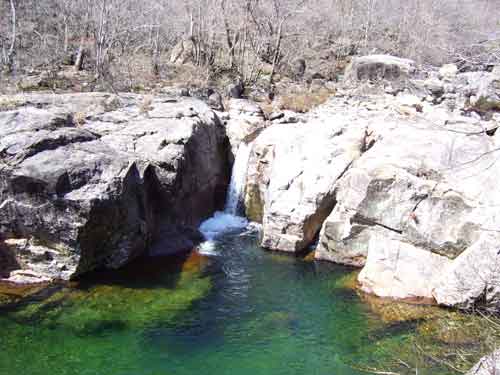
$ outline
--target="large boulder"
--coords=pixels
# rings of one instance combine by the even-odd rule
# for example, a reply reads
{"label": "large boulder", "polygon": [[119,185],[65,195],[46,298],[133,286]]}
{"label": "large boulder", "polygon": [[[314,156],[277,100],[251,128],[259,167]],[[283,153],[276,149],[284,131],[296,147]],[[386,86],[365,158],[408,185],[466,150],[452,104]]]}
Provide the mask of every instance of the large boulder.
{"label": "large boulder", "polygon": [[185,250],[199,240],[198,224],[222,206],[229,176],[225,132],[216,115],[204,104],[197,100],[160,97],[149,99],[134,95],[79,94],[75,95],[35,95],[12,98],[18,104],[18,108],[0,113],[0,233],[3,244],[20,269],[31,270],[42,278],[71,278],[98,268],[118,268],[149,250],[156,254]]}
{"label": "large boulder", "polygon": [[359,279],[363,290],[385,297],[416,299],[436,299],[438,303],[450,306],[469,307],[480,301],[499,307],[500,291],[498,287],[498,248],[494,233],[499,214],[500,196],[497,186],[497,177],[500,172],[500,165],[497,161],[495,138],[483,133],[487,125],[479,120],[447,114],[447,120],[438,124],[426,113],[405,117],[377,108],[368,120],[359,117],[358,122],[368,122],[367,128],[376,143],[359,158],[336,184],[335,192],[336,206],[323,224],[315,258],[364,268]]}
{"label": "large boulder", "polygon": [[500,111],[500,75],[493,72],[479,71],[481,72],[470,72],[458,74],[453,80],[449,80],[445,85],[448,91],[452,92],[463,99],[464,107],[469,110],[474,110],[483,114],[489,111]]}
{"label": "large boulder", "polygon": [[451,261],[445,257],[415,246],[407,241],[400,235],[379,229],[372,231],[368,245],[369,251],[365,266],[358,277],[363,291],[377,296],[395,298],[416,302],[433,301],[433,288],[436,279],[440,273]]}
{"label": "large boulder", "polygon": [[247,216],[251,219],[263,223],[263,233],[262,246],[270,249],[291,252],[299,252],[307,248],[314,240],[323,222],[335,204],[333,193],[335,183],[361,153],[365,134],[362,128],[349,129],[349,124],[333,120],[324,122],[317,119],[305,125],[299,124],[276,124],[265,129],[254,142],[249,162],[245,200]]}
{"label": "large boulder", "polygon": [[438,303],[450,306],[456,306],[468,309],[473,308],[478,302],[490,308],[496,309],[500,309],[500,235],[494,227],[490,228],[483,228],[483,232],[480,238],[473,245],[468,248],[454,261],[447,267],[442,269],[434,283],[433,295]]}
{"label": "large boulder", "polygon": [[495,375],[500,373],[500,350],[498,350],[493,353],[482,358],[466,375]]}
{"label": "large boulder", "polygon": [[227,136],[228,136],[231,148],[232,155],[234,158],[242,141],[249,144],[267,125],[266,119],[262,109],[259,105],[251,101],[244,99],[230,99],[228,102],[228,111],[225,123]]}
{"label": "large boulder", "polygon": [[359,81],[377,81],[381,80],[394,81],[406,79],[410,78],[415,72],[415,62],[411,60],[387,55],[367,55],[353,58],[351,62],[346,69],[345,72],[344,78],[346,82]]}

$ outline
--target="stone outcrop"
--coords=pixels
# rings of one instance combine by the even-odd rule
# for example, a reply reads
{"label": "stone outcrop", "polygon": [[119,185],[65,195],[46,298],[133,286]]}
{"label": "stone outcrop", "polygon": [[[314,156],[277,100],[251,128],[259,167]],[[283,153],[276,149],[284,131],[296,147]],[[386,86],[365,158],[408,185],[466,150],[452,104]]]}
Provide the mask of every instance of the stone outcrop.
{"label": "stone outcrop", "polygon": [[332,120],[325,122],[318,118],[305,125],[299,124],[279,124],[273,125],[264,130],[255,141],[249,162],[245,203],[248,218],[263,223],[263,234],[262,247],[289,252],[300,252],[312,243],[320,228],[323,221],[332,209],[335,203],[333,188],[337,179],[341,177],[355,159],[360,155],[365,135],[364,130],[360,128],[350,129],[349,123]]}
{"label": "stone outcrop", "polygon": [[447,258],[423,249],[405,241],[404,237],[397,234],[389,233],[383,230],[376,230],[371,233],[367,246],[369,250],[365,266],[358,277],[363,291],[377,296],[394,298],[413,301],[431,300],[435,280],[441,272],[451,261]]}
{"label": "stone outcrop", "polygon": [[9,98],[17,107],[0,113],[0,232],[3,240],[2,247],[16,265],[8,270],[19,267],[25,274],[38,275],[40,279],[70,278],[98,268],[118,268],[147,251],[156,254],[185,250],[199,240],[198,224],[223,205],[228,176],[227,142],[224,129],[217,116],[201,101],[162,96],[149,99],[134,95],[94,94],[32,95]]}
{"label": "stone outcrop", "polygon": [[344,78],[346,82],[361,81],[375,81],[384,80],[393,81],[407,79],[411,77],[415,71],[415,62],[411,60],[396,57],[388,55],[370,55],[366,56],[355,57],[346,69]]}
{"label": "stone outcrop", "polygon": [[265,118],[263,111],[259,105],[251,101],[244,99],[230,99],[228,102],[228,112],[220,116],[224,121],[231,148],[232,158],[236,155],[239,146],[242,141],[248,143],[254,140],[262,129],[263,129],[268,125]]}
{"label": "stone outcrop", "polygon": [[500,350],[498,350],[493,353],[482,358],[466,375],[494,375],[500,373]]}
{"label": "stone outcrop", "polygon": [[[245,201],[248,218],[262,223],[262,245],[270,249],[298,252],[312,245],[321,225],[315,258],[363,268],[358,279],[363,291],[386,297],[436,303],[466,308],[478,303],[486,303],[491,307],[500,308],[498,239],[496,225],[500,211],[500,197],[496,181],[500,171],[500,165],[497,161],[498,135],[494,135],[499,122],[494,112],[484,117],[469,106],[471,96],[482,86],[461,73],[441,80],[437,74],[423,82],[408,80],[411,90],[395,95],[377,93],[361,95],[358,90],[347,88],[339,91],[329,102],[308,115],[305,123],[281,125],[274,124],[264,130],[255,140],[249,163]],[[481,73],[482,77],[491,82],[491,73]]]}
{"label": "stone outcrop", "polygon": [[[473,258],[483,255],[485,263],[495,264],[496,252],[493,239],[486,240],[484,232],[487,228],[494,231],[500,197],[495,186],[500,167],[495,162],[496,156],[492,155],[497,147],[493,138],[481,131],[490,125],[469,118],[449,115],[447,125],[439,126],[427,118],[427,112],[407,119],[387,114],[383,122],[379,122],[375,113],[368,122],[368,131],[375,139],[375,144],[355,162],[336,186],[336,206],[324,223],[316,254],[317,258],[355,266],[365,266],[359,278],[363,290],[382,296],[398,298],[435,298],[440,304],[465,306],[478,300],[486,290],[489,302],[498,303],[499,294],[495,284],[494,269],[481,267],[482,283],[475,278],[479,270],[466,269],[463,264],[479,265]],[[489,257],[485,247],[490,249]]]}

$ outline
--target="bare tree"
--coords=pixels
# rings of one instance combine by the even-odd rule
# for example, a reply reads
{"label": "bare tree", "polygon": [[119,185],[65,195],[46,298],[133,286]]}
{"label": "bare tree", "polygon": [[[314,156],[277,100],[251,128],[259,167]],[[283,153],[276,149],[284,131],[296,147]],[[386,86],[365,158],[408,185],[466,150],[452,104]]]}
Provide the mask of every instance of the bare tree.
{"label": "bare tree", "polygon": [[16,7],[15,0],[9,0],[11,17],[11,33],[10,44],[7,48],[2,42],[3,63],[6,71],[10,73],[13,68],[16,43],[17,31]]}

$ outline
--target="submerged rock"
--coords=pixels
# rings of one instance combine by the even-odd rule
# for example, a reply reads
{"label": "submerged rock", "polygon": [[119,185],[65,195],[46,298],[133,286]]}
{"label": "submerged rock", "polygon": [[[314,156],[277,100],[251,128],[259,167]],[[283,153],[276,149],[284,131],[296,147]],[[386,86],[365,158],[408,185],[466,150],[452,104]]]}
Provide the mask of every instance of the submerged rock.
{"label": "submerged rock", "polygon": [[[128,95],[118,96],[94,93],[73,95],[39,95],[23,96],[17,108],[0,113],[0,230],[6,246],[17,261],[20,269],[31,270],[42,277],[67,279],[98,268],[118,268],[155,246],[155,253],[188,250],[201,237],[196,228],[200,222],[222,206],[229,175],[224,129],[215,115],[205,104],[196,100],[159,97],[148,100],[140,96]],[[13,244],[11,237],[24,240]]]}
{"label": "submerged rock", "polygon": [[106,329],[120,330],[134,328],[141,328],[153,324],[173,322],[196,301],[204,297],[211,289],[211,278],[202,276],[202,272],[208,263],[207,259],[194,252],[181,257],[172,256],[159,260],[147,260],[118,271],[96,274],[86,280],[76,282],[70,287],[57,287],[24,298],[23,303],[14,304],[9,311],[5,313],[6,317],[24,323],[36,320],[40,330],[56,326],[63,327],[71,333],[88,335],[97,334]]}

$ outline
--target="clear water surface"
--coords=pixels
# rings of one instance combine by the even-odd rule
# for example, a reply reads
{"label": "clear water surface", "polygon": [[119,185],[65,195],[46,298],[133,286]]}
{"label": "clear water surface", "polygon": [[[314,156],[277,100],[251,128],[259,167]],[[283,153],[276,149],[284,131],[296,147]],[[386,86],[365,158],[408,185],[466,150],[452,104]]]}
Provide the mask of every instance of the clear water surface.
{"label": "clear water surface", "polygon": [[[8,303],[0,307],[0,375],[194,375],[282,375],[350,375],[367,373],[360,370],[381,362],[410,337],[412,326],[385,324],[360,299],[356,292],[343,286],[351,271],[331,264],[310,262],[290,256],[267,252],[258,247],[255,234],[227,235],[214,245],[210,257],[192,254],[183,258],[145,260],[114,274],[98,274],[70,288],[55,287],[22,303]],[[444,374],[448,372],[433,368],[419,374]]]}

